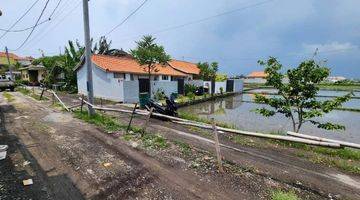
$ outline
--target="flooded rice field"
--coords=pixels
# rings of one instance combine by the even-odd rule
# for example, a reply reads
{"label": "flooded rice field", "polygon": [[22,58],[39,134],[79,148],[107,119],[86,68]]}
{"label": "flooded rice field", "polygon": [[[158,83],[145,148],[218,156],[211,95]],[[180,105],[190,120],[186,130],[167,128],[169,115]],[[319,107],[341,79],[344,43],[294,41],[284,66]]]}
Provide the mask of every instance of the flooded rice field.
{"label": "flooded rice field", "polygon": [[[240,94],[240,95],[219,99],[215,101],[211,101],[185,107],[181,108],[180,111],[195,114],[203,118],[214,118],[215,120],[235,125],[238,128],[242,130],[267,133],[274,132],[284,132],[292,130],[291,120],[281,115],[277,115],[267,118],[253,112],[253,110],[257,108],[266,107],[266,105],[252,103],[255,94]],[[343,131],[330,131],[317,128],[310,123],[304,124],[300,132],[306,134],[353,142],[360,143],[360,112],[355,112],[335,110],[322,117],[319,121],[327,121],[344,125],[347,129]],[[360,99],[352,99],[343,105],[345,107],[360,109]],[[320,91],[319,95],[330,96],[338,96],[346,94],[346,92],[340,91]],[[261,90],[261,94],[265,92],[271,93],[275,90]],[[332,98],[318,97],[321,100],[331,99]],[[355,95],[359,95],[358,91]]]}

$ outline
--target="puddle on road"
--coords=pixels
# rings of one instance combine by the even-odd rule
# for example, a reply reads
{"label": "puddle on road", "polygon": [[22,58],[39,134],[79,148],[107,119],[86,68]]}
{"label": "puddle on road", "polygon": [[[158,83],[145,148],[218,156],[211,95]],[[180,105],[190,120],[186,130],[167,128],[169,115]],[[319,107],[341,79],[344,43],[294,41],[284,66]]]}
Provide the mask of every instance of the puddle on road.
{"label": "puddle on road", "polygon": [[356,180],[355,180],[348,176],[343,174],[332,174],[330,175],[334,177],[338,180],[346,184],[356,188],[359,189],[360,189],[360,182]]}
{"label": "puddle on road", "polygon": [[61,113],[50,113],[50,114],[44,117],[43,120],[47,122],[51,122],[62,123],[70,122],[71,120],[72,119],[68,116]]}

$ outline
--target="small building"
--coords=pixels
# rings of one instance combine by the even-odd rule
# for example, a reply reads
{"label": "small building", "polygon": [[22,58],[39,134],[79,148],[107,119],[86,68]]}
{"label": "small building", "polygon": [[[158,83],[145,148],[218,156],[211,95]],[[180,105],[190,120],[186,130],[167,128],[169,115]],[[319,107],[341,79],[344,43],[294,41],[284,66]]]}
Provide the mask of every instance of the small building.
{"label": "small building", "polygon": [[255,72],[251,72],[249,75],[248,74],[244,80],[244,83],[266,83],[266,79],[267,75],[264,71],[253,71]]}
{"label": "small building", "polygon": [[19,69],[21,73],[21,78],[22,80],[29,81],[29,84],[34,85],[39,85],[39,84],[44,78],[46,72],[46,68],[44,66],[40,65],[29,65],[29,66],[22,68]]}
{"label": "small building", "polygon": [[336,83],[337,82],[346,80],[346,78],[342,76],[331,76],[333,77],[329,77],[325,80],[332,83]]}
{"label": "small building", "polygon": [[[149,85],[151,86],[152,96],[158,91],[163,91],[168,97],[173,93],[181,93],[184,86],[183,81],[188,75],[179,71],[168,65],[160,65],[156,67],[149,80],[148,72],[145,66],[140,66],[136,60],[128,56],[119,56],[97,55],[96,54],[92,56],[92,63],[93,89],[95,97],[126,103],[134,103],[139,101],[139,93],[149,92]],[[78,93],[83,94],[87,94],[87,70],[83,62],[75,68],[77,75],[77,79]]]}

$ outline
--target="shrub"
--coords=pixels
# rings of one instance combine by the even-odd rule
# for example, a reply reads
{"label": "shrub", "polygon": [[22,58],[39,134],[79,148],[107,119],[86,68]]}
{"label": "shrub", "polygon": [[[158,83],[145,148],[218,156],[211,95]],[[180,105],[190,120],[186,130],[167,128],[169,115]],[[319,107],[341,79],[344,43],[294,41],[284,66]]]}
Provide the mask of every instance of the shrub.
{"label": "shrub", "polygon": [[220,92],[222,95],[224,91],[223,87],[220,87]]}
{"label": "shrub", "polygon": [[160,100],[164,100],[166,96],[163,89],[160,88],[159,87],[153,95],[155,100],[159,101]]}
{"label": "shrub", "polygon": [[190,84],[185,84],[184,86],[184,90],[185,94],[187,94],[191,92],[191,93],[195,93],[197,89],[198,88],[194,85]]}
{"label": "shrub", "polygon": [[190,92],[185,95],[190,99],[194,100],[196,95],[192,92]]}

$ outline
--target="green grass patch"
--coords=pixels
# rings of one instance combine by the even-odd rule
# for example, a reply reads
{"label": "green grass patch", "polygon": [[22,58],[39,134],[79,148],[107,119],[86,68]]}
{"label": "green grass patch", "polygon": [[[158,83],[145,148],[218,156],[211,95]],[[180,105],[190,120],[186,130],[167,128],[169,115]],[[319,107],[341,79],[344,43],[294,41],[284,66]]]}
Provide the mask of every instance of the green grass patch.
{"label": "green grass patch", "polygon": [[8,92],[4,92],[3,95],[9,103],[10,102],[11,102],[15,100],[13,96],[13,95]]}
{"label": "green grass patch", "polygon": [[160,135],[156,134],[144,134],[141,138],[142,143],[145,148],[160,149],[164,149],[170,146],[169,145],[169,144],[165,138]]}
{"label": "green grass patch", "polygon": [[[24,95],[30,96],[31,97],[36,100],[40,100],[40,95],[38,95],[32,92],[32,91],[25,88],[16,88],[16,92],[17,91],[23,94]],[[48,98],[43,95],[42,100],[41,98],[42,102],[44,100],[49,100]]]}
{"label": "green grass patch", "polygon": [[180,150],[182,154],[183,154],[187,156],[191,155],[192,149],[190,145],[186,143],[179,141],[174,141],[174,144],[179,147]]}
{"label": "green grass patch", "polygon": [[300,200],[300,198],[294,193],[296,192],[291,191],[287,192],[280,190],[276,190],[271,192],[271,199],[274,200]]}
{"label": "green grass patch", "polygon": [[87,122],[103,128],[104,129],[109,132],[112,132],[117,131],[122,129],[126,129],[127,126],[119,123],[112,117],[105,115],[97,113],[90,117],[86,111],[80,112],[82,111],[74,111],[74,114],[76,118],[83,120]]}

